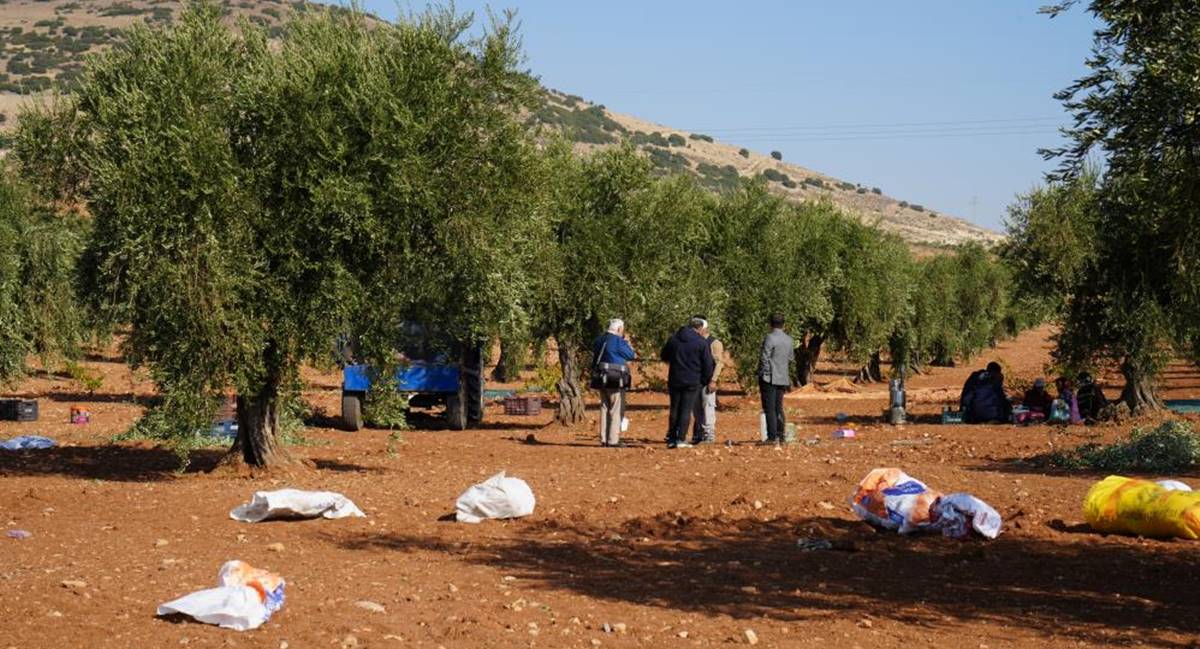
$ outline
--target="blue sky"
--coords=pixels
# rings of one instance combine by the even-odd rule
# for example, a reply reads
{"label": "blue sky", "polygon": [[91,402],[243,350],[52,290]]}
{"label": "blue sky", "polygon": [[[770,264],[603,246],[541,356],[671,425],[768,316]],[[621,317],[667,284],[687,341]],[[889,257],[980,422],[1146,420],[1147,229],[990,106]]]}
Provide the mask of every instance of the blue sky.
{"label": "blue sky", "polygon": [[[615,110],[676,128],[699,131],[758,152],[781,151],[786,160],[857,183],[879,187],[891,195],[1000,230],[1008,203],[1039,181],[1052,164],[1042,160],[1036,150],[1060,141],[1056,129],[1069,121],[1052,94],[1082,74],[1095,23],[1079,9],[1053,20],[1036,12],[1047,0],[780,1],[659,0],[588,2],[558,0],[457,1],[456,9],[484,18],[486,8],[517,8],[530,69],[549,87],[579,95]],[[402,6],[388,0],[368,0],[364,8],[392,20]]]}

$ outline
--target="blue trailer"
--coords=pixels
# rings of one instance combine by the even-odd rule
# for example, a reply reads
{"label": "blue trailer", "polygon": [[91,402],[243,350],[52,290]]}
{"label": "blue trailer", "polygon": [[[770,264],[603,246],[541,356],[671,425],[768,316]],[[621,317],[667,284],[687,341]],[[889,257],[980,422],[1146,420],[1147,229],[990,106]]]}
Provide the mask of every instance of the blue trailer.
{"label": "blue trailer", "polygon": [[[477,345],[452,345],[450,351],[428,351],[424,329],[419,327],[416,331],[419,344],[407,345],[395,375],[398,391],[407,397],[410,405],[416,407],[434,407],[444,404],[446,419],[451,429],[464,431],[470,423],[477,423],[483,420],[483,389],[482,348]],[[369,365],[351,362],[343,367],[342,402],[342,423],[345,430],[356,431],[362,428],[365,399],[375,374]]]}

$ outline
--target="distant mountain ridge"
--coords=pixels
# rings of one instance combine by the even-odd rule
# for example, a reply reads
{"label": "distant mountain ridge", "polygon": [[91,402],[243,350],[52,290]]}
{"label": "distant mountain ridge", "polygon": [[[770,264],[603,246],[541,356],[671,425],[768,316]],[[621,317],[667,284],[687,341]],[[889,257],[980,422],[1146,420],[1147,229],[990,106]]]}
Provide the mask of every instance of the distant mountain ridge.
{"label": "distant mountain ridge", "polygon": [[[917,248],[934,248],[978,242],[988,245],[1002,240],[1001,234],[920,205],[889,197],[882,189],[849,182],[697,133],[676,129],[614,112],[575,96],[547,88],[543,105],[530,119],[568,135],[579,152],[630,142],[647,155],[661,173],[692,173],[704,187],[721,192],[736,186],[739,178],[763,176],[772,190],[793,200],[828,199],[846,211],[899,236]],[[12,127],[20,107],[32,95],[57,86],[69,92],[87,55],[100,51],[115,41],[121,29],[141,20],[154,25],[169,25],[184,4],[177,0],[0,0],[0,150],[5,147],[4,130]],[[304,0],[226,0],[220,3],[231,22],[244,18],[280,34],[291,12],[318,7],[323,10],[346,11],[339,6],[315,5]]]}

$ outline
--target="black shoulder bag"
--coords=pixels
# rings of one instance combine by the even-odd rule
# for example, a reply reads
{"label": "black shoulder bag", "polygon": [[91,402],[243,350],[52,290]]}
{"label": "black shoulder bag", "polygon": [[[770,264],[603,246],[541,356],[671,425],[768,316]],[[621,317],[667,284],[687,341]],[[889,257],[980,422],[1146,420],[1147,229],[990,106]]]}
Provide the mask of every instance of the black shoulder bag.
{"label": "black shoulder bag", "polygon": [[607,348],[608,342],[607,339],[593,360],[589,385],[590,389],[621,389],[630,387],[631,379],[627,366],[610,363],[604,363],[600,362]]}

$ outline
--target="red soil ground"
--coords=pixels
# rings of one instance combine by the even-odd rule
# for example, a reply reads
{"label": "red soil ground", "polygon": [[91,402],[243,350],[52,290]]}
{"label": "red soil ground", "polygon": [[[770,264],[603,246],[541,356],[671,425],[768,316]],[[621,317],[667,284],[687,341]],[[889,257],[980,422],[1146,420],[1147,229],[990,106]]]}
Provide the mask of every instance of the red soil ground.
{"label": "red soil ground", "polygon": [[[887,395],[882,385],[854,393],[797,393],[786,402],[804,443],[781,449],[754,446],[759,411],[753,397],[723,393],[718,436],[735,444],[672,452],[662,447],[666,396],[642,391],[631,395],[631,449],[599,449],[593,422],[569,430],[550,425],[550,412],[534,418],[507,417],[493,404],[484,427],[466,432],[408,431],[394,444],[386,431],[338,432],[330,416],[316,416],[296,452],[317,466],[290,476],[257,478],[199,471],[214,464],[221,450],[200,451],[190,473],[176,474],[172,453],[145,442],[109,443],[138,416],[154,387],[107,356],[84,363],[105,376],[103,387],[89,396],[68,379],[44,373],[22,382],[16,393],[41,400],[39,423],[0,423],[0,438],[41,433],[58,439],[59,449],[0,454],[0,527],[29,530],[33,538],[21,541],[0,537],[0,647],[692,647],[744,643],[749,628],[763,647],[1068,647],[1114,645],[1195,646],[1200,624],[1196,543],[1099,535],[1082,523],[1080,502],[1097,475],[1047,471],[1029,459],[1053,449],[1122,436],[1130,424],[1095,427],[940,426],[935,420],[972,367],[994,357],[1005,362],[1012,383],[1030,382],[1049,360],[1046,329],[1006,343],[970,367],[937,369],[908,381],[914,422],[899,428],[878,423]],[[997,541],[962,541],[879,532],[856,520],[846,503],[860,477],[878,466],[896,466],[942,490],[968,490],[1000,510],[1006,527]],[[288,580],[286,606],[261,629],[245,633],[154,617],[156,604],[213,584],[220,564],[235,557],[280,573]],[[227,515],[256,490],[289,487],[343,491],[368,513],[367,519],[242,524]],[[442,521],[464,488],[501,470],[529,481],[538,499],[537,511],[526,519],[470,525]],[[338,376],[308,372],[306,399],[329,415],[337,413]],[[1167,374],[1171,397],[1200,394],[1200,372],[1181,364]],[[830,438],[836,412],[849,413],[861,436],[841,441]],[[796,539],[814,536],[838,540],[838,550],[803,552]],[[83,427],[65,423],[72,403],[90,408],[95,420]],[[364,599],[386,609],[375,613],[355,605]],[[1200,474],[1172,476],[1200,484]]]}

